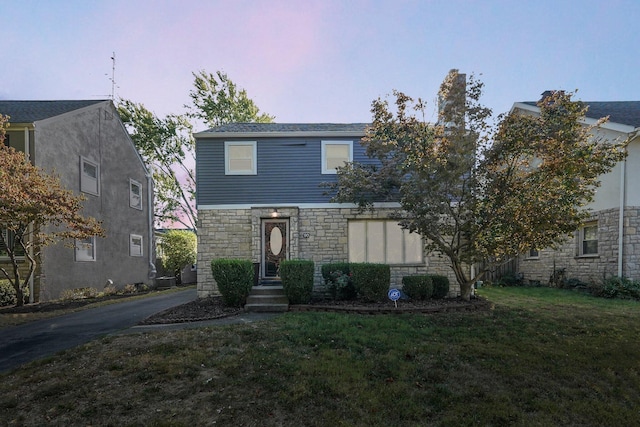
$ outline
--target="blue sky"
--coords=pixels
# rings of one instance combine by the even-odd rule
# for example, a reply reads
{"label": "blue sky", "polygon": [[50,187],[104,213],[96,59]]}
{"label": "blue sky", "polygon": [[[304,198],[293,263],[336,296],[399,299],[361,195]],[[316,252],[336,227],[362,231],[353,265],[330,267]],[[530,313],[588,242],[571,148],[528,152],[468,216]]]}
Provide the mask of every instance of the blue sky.
{"label": "blue sky", "polygon": [[111,94],[111,52],[116,52],[116,96],[138,102],[160,115],[183,112],[193,81],[192,72],[222,70],[248,93],[262,111],[276,116],[276,122],[369,122],[371,101],[396,89],[427,100],[432,108],[439,85],[451,67],[475,75],[485,82],[484,103],[497,114],[507,111],[515,101],[536,100],[545,89],[578,90],[577,98],[588,101],[640,100],[640,30],[640,1],[634,0],[437,1],[295,0],[228,0],[0,0],[0,16],[4,17],[0,32],[5,67],[0,72],[0,99],[105,99]]}

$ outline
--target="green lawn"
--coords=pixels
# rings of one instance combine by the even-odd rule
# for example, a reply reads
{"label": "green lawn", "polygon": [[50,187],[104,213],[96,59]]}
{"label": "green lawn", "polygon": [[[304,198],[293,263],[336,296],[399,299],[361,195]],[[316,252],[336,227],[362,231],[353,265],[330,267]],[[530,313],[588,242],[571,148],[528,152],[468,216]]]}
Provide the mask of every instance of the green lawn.
{"label": "green lawn", "polygon": [[0,425],[123,425],[192,426],[199,425],[268,426],[416,426],[430,425],[619,426],[640,425],[640,303],[597,299],[568,291],[542,288],[483,288],[479,293],[495,303],[494,311],[482,313],[419,315],[356,315],[325,313],[288,313],[269,322],[179,331],[110,337],[0,376]]}

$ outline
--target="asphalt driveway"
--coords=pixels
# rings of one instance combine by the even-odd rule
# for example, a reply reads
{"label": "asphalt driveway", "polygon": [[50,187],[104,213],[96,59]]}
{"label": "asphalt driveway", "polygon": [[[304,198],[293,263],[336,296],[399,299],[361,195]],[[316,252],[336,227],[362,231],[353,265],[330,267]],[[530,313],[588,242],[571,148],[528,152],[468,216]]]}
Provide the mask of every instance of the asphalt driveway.
{"label": "asphalt driveway", "polygon": [[109,305],[61,316],[32,322],[17,326],[0,329],[0,372],[5,372],[28,362],[55,354],[60,351],[75,347],[102,336],[113,333],[132,327],[148,316],[171,307],[183,304],[193,300],[197,297],[197,290],[190,288],[183,291]]}

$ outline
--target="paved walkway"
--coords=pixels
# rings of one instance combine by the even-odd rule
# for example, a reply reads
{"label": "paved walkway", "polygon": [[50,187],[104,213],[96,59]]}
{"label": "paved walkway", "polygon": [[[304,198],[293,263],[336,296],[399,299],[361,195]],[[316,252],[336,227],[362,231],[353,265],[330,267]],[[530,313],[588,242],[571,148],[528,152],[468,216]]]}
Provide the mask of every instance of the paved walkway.
{"label": "paved walkway", "polygon": [[27,323],[22,325],[0,329],[0,373],[16,368],[25,363],[52,355],[60,351],[75,347],[100,337],[111,334],[144,332],[153,330],[174,329],[256,321],[272,317],[272,314],[248,313],[226,318],[208,321],[167,325],[135,326],[144,318],[168,308],[186,303],[195,299],[197,294],[195,289],[188,289],[183,291],[113,304],[56,317]]}

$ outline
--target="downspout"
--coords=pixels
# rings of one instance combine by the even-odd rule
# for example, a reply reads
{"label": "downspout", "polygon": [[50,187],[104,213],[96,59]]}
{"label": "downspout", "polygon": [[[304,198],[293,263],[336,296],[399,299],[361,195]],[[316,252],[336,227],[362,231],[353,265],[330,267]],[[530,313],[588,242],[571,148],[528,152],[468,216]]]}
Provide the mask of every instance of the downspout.
{"label": "downspout", "polygon": [[[25,127],[24,131],[25,149],[25,157],[26,161],[31,162],[30,149],[29,128]],[[29,279],[29,303],[35,303],[34,290],[34,275],[32,274]],[[33,227],[32,223],[29,227],[29,234],[33,240]],[[29,248],[29,255],[33,258],[33,244],[31,244]]]}
{"label": "downspout", "polygon": [[147,208],[148,216],[148,225],[149,237],[148,242],[149,270],[148,277],[150,280],[155,279],[157,272],[153,257],[155,252],[154,241],[154,216],[152,199],[153,197],[153,180],[150,174],[148,173],[146,174],[147,182],[147,198],[148,204]]}
{"label": "downspout", "polygon": [[617,277],[623,277],[624,243],[624,216],[626,184],[626,157],[621,164],[620,183],[620,187],[619,216],[618,239],[618,266]]}
{"label": "downspout", "polygon": [[[626,202],[626,156],[621,165],[620,184],[619,220],[618,235],[618,266],[617,277],[623,277],[624,253],[624,210]],[[629,134],[628,142],[630,142],[640,135],[640,129],[636,128],[635,132]],[[624,151],[627,151],[626,146]]]}

